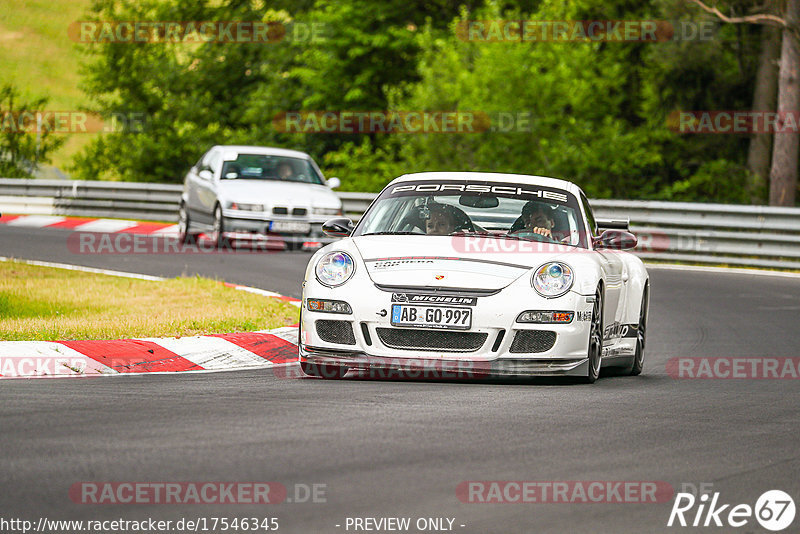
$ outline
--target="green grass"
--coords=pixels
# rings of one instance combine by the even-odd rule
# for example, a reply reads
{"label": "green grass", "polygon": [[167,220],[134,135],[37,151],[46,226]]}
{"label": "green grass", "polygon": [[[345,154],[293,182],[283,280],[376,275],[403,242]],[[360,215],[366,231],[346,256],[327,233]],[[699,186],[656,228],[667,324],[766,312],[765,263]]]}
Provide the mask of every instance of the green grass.
{"label": "green grass", "polygon": [[[82,57],[77,44],[68,37],[67,29],[72,22],[83,20],[91,0],[2,0],[0,11],[0,77],[3,83],[12,83],[19,89],[26,100],[41,97],[49,97],[48,110],[78,110],[88,105],[89,101],[79,88],[80,82],[79,66]],[[74,134],[68,136],[65,144],[53,156],[52,164],[63,168],[80,149],[85,146],[96,134]]]}
{"label": "green grass", "polygon": [[138,337],[170,337],[261,330],[291,325],[298,321],[299,310],[287,302],[225,287],[217,281],[199,277],[177,278],[164,281],[148,281],[23,264],[16,262],[0,262],[0,340],[116,339]]}

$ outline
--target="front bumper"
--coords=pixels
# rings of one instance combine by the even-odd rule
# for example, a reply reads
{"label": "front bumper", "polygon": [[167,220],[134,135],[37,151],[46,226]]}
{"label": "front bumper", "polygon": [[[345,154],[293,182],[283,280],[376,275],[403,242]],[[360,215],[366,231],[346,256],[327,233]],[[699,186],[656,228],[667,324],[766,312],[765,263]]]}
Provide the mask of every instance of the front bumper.
{"label": "front bumper", "polygon": [[[304,217],[274,216],[260,212],[244,212],[236,210],[223,210],[225,232],[231,234],[249,234],[259,236],[265,236],[269,238],[275,238],[286,243],[294,243],[298,244],[309,243],[316,243],[315,248],[329,244],[337,240],[324,234],[321,226],[331,217],[318,217],[310,216]],[[270,232],[270,225],[273,221],[309,224],[309,232]]]}
{"label": "front bumper", "polygon": [[[468,347],[443,346],[440,339],[438,348],[425,347],[425,338],[431,338],[431,329],[391,326],[392,291],[376,287],[367,276],[356,276],[340,288],[328,288],[313,280],[307,280],[304,288],[299,345],[301,362],[338,365],[354,368],[398,370],[403,371],[453,373],[460,376],[556,376],[585,375],[588,368],[588,343],[592,302],[587,296],[572,292],[555,299],[545,299],[534,292],[526,276],[494,294],[477,297],[472,314],[472,327],[468,330],[446,330],[445,336],[467,334],[480,341]],[[564,324],[517,323],[516,318],[524,310],[576,311],[571,323]],[[351,314],[337,314],[308,310],[307,298],[341,300],[348,302],[353,310]],[[338,342],[330,342],[330,336],[320,336],[317,321],[342,321],[348,323],[349,333]],[[526,353],[515,340],[518,335],[537,336],[542,333],[553,341]],[[411,348],[396,344],[398,330],[401,338],[418,340]],[[451,290],[442,294],[457,296],[471,295],[469,291]],[[406,293],[411,294],[414,290],[406,287]]]}

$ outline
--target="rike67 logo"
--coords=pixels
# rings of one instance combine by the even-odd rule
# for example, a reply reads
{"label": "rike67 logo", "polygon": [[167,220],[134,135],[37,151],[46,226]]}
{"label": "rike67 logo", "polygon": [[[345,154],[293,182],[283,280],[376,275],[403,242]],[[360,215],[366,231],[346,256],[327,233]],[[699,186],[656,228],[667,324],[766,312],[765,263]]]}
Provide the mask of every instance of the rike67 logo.
{"label": "rike67 logo", "polygon": [[716,492],[711,495],[703,494],[697,497],[691,493],[677,493],[667,526],[716,527],[728,526],[736,528],[749,524],[753,518],[764,528],[771,531],[782,531],[792,524],[796,514],[795,504],[791,496],[780,490],[769,490],[762,494],[756,501],[754,507],[747,504],[724,504],[720,502],[720,493]]}

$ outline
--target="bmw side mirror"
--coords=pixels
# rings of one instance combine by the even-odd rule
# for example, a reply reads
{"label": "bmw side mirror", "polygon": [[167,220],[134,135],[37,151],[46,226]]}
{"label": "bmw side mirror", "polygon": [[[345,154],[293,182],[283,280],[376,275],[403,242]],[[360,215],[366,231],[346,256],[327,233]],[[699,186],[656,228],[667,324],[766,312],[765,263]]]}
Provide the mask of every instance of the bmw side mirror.
{"label": "bmw side mirror", "polygon": [[604,231],[600,236],[594,239],[594,244],[597,249],[605,249],[626,250],[635,248],[638,242],[638,240],[636,236],[630,232],[622,230],[609,229]]}
{"label": "bmw side mirror", "polygon": [[354,229],[354,226],[351,220],[347,218],[336,218],[327,221],[322,226],[322,231],[327,235],[331,237],[347,237],[351,235]]}
{"label": "bmw side mirror", "polygon": [[199,178],[209,181],[213,179],[213,175],[211,171],[207,169],[202,169],[198,174]]}
{"label": "bmw side mirror", "polygon": [[239,178],[239,174],[237,172],[233,171],[226,173],[225,178],[226,179],[235,179]]}
{"label": "bmw side mirror", "polygon": [[327,184],[331,189],[335,189],[341,186],[341,182],[339,178],[335,177],[332,177],[327,179]]}

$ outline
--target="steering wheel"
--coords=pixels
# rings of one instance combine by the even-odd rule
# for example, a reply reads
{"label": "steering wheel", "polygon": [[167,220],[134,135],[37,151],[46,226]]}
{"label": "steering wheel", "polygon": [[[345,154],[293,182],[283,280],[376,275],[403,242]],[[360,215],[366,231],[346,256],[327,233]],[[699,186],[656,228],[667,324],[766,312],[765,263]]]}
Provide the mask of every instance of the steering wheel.
{"label": "steering wheel", "polygon": [[525,230],[521,231],[517,231],[513,232],[508,232],[508,235],[512,235],[524,238],[529,240],[548,243],[558,243],[552,237],[529,231]]}

